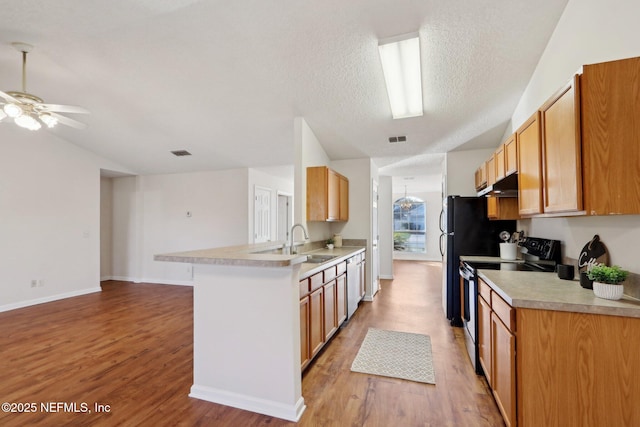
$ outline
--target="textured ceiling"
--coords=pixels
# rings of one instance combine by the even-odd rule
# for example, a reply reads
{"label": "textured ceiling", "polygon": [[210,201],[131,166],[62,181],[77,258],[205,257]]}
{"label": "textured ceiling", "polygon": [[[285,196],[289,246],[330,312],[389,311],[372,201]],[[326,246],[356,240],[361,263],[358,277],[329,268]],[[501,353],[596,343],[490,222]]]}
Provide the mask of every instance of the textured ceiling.
{"label": "textured ceiling", "polygon": [[[427,174],[442,161],[439,154],[461,147],[475,148],[497,146],[510,117],[568,0],[456,0],[242,0],[228,1],[168,0],[0,0],[0,91],[20,89],[20,56],[9,44],[17,40],[36,45],[29,57],[28,91],[52,103],[79,105],[91,110],[91,116],[71,116],[88,124],[86,131],[60,127],[51,131],[60,137],[113,160],[141,174],[247,167],[264,167],[293,164],[293,117],[304,116],[332,160],[369,157],[391,175]],[[418,30],[421,38],[425,115],[420,117],[392,121],[377,51],[377,40]],[[388,136],[407,135],[408,143],[389,145]],[[194,156],[177,158],[168,151],[187,148]]]}

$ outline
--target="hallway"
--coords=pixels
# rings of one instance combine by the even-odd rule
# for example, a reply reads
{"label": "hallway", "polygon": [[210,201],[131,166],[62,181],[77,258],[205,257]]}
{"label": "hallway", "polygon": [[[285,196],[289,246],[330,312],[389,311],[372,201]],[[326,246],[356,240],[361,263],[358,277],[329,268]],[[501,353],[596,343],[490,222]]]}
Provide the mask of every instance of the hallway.
{"label": "hallway", "polygon": [[[461,329],[450,327],[444,317],[441,305],[441,267],[439,263],[395,261],[395,281],[383,280],[381,290],[373,303],[363,303],[354,316],[303,374],[302,389],[307,408],[298,424],[187,397],[192,381],[193,351],[193,291],[192,287],[109,281],[102,284],[102,292],[0,313],[0,401],[5,402],[37,404],[37,410],[24,413],[0,412],[0,424],[4,426],[42,425],[99,426],[131,425],[150,426],[363,426],[377,427],[400,426],[503,426],[501,417],[483,379],[474,374],[464,348]],[[436,385],[350,372],[350,366],[369,327],[431,335]],[[40,404],[50,402],[77,405],[77,410],[42,411]],[[108,406],[109,411],[100,413],[93,410],[95,403]],[[84,402],[92,412],[82,411]]]}

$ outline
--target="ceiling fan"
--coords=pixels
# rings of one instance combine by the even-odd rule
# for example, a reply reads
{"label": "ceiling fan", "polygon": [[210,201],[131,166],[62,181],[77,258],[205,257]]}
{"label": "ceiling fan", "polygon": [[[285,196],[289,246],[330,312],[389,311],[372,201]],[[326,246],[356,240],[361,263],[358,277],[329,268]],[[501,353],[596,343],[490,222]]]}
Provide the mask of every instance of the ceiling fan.
{"label": "ceiling fan", "polygon": [[47,104],[40,98],[26,91],[26,69],[27,55],[33,47],[25,43],[16,42],[11,44],[22,54],[23,61],[22,68],[22,91],[12,91],[4,92],[0,91],[0,123],[4,118],[11,119],[19,126],[31,130],[37,130],[41,128],[41,124],[45,124],[49,128],[53,128],[59,123],[79,129],[84,129],[87,125],[57,113],[72,113],[89,114],[89,111],[81,107],[55,104]]}

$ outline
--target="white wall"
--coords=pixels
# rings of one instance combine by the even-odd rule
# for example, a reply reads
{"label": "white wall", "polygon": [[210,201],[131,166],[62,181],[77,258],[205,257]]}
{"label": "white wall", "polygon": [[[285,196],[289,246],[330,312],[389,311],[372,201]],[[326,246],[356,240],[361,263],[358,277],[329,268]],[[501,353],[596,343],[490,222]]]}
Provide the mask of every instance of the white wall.
{"label": "white wall", "polygon": [[[584,64],[640,56],[640,42],[637,19],[640,14],[640,2],[633,0],[612,0],[604,2],[599,0],[570,0],[512,117],[512,132],[542,104]],[[609,251],[610,261],[639,274],[637,243],[640,239],[640,215],[572,218],[549,218],[520,221],[520,226],[528,230],[531,235],[562,240],[564,244],[563,255],[577,259],[582,248],[595,234],[599,234]]]}
{"label": "white wall", "polygon": [[[114,170],[124,169],[75,145],[63,141],[48,131],[30,132],[6,122],[0,129],[0,145],[2,152],[0,159],[0,311],[100,290],[99,284],[100,274],[100,167]],[[40,280],[43,286],[31,288],[31,280]]]}
{"label": "white wall", "polygon": [[113,222],[114,262],[113,273],[116,279],[163,283],[192,284],[191,266],[187,264],[159,262],[152,260],[155,254],[243,244],[248,243],[249,204],[247,195],[249,186],[249,173],[247,168],[221,171],[114,178],[114,218]]}
{"label": "white wall", "polygon": [[[496,149],[478,149],[480,150],[454,151],[446,153],[444,172],[446,176],[446,195],[474,196],[478,195],[475,189],[475,171]],[[496,147],[498,146],[501,141],[496,141]]]}

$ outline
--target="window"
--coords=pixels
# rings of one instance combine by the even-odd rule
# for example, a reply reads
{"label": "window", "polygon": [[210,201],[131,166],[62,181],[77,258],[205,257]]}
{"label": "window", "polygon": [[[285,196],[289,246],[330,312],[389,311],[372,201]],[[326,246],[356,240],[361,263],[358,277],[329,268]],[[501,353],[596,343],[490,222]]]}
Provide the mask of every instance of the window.
{"label": "window", "polygon": [[426,207],[424,201],[418,198],[405,196],[395,201],[393,206],[394,214],[394,250],[398,251],[418,253],[426,253],[426,247],[425,216]]}

